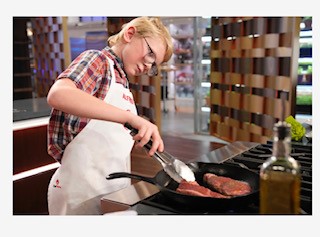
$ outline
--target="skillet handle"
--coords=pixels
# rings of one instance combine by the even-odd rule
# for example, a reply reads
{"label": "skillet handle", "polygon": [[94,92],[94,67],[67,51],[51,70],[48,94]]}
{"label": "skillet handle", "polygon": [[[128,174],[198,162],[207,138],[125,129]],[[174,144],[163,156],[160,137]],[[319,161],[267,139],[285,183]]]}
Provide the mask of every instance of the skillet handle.
{"label": "skillet handle", "polygon": [[134,128],[128,123],[127,122],[123,125],[128,129],[132,131],[131,132],[130,134],[133,136],[137,134],[138,132],[138,130]]}
{"label": "skillet handle", "polygon": [[139,180],[143,181],[156,185],[155,179],[153,178],[143,176],[129,173],[123,172],[115,172],[117,173],[112,173],[107,176],[106,179],[109,180],[119,178],[130,178]]}

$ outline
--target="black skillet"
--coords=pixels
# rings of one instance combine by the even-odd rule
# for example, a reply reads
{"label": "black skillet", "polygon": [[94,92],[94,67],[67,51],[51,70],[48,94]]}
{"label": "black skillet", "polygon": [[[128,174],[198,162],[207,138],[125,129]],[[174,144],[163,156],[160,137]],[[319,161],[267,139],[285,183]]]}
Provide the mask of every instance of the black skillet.
{"label": "black skillet", "polygon": [[195,174],[196,180],[199,184],[206,187],[206,185],[203,181],[203,175],[206,173],[212,173],[221,176],[229,177],[233,179],[247,182],[251,188],[251,192],[246,195],[233,197],[229,199],[208,197],[194,196],[182,194],[176,191],[179,184],[175,181],[163,170],[159,171],[153,178],[122,172],[109,174],[108,179],[122,178],[125,177],[144,181],[156,185],[165,196],[179,205],[187,205],[191,208],[204,209],[212,209],[221,210],[245,207],[253,203],[257,204],[259,195],[259,175],[256,173],[248,169],[232,165],[211,163],[194,162],[188,164]]}

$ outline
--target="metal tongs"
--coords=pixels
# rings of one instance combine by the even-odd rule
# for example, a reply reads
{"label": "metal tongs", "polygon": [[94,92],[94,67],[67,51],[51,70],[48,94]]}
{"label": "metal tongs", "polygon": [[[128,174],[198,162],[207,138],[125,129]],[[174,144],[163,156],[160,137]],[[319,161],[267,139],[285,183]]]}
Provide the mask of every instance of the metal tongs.
{"label": "metal tongs", "polygon": [[[163,167],[164,171],[173,179],[177,182],[179,183],[183,180],[190,181],[195,181],[195,177],[193,171],[183,162],[165,151],[161,152],[156,151],[153,156],[158,162],[160,162]],[[124,126],[130,130],[130,135],[135,136],[138,132],[138,130],[132,127],[129,123],[125,123]],[[152,146],[152,140],[149,140],[149,142],[143,146],[149,152]]]}

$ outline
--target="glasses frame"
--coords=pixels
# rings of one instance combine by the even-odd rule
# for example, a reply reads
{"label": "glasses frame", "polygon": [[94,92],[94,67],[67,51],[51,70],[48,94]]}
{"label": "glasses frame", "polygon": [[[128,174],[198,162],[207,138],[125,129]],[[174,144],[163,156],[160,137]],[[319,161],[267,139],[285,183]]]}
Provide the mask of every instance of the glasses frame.
{"label": "glasses frame", "polygon": [[[149,64],[151,64],[151,68],[149,69],[148,74],[150,76],[157,76],[158,74],[158,68],[155,61],[156,61],[156,56],[155,54],[148,43],[148,42],[145,37],[143,37],[148,47],[149,52],[148,53],[148,54],[144,56],[145,62]],[[146,57],[149,57],[154,58],[154,62],[151,63],[146,60]]]}

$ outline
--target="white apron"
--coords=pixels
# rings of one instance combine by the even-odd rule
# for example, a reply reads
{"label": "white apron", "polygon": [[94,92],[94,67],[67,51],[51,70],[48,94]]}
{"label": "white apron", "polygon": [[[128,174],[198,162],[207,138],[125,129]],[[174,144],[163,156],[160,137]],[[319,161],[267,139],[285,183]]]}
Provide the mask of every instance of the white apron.
{"label": "white apron", "polygon": [[[83,215],[102,214],[100,207],[100,198],[107,194],[121,189],[127,187],[130,183],[130,179],[125,178],[121,179],[107,180],[106,176],[111,173],[116,172],[131,172],[130,155],[134,142],[128,130],[121,124],[99,120],[91,119],[81,132],[69,143],[65,149],[61,165],[56,171],[51,179],[48,190],[48,201],[49,215]],[[122,84],[116,83],[113,65],[113,61],[108,59],[112,75],[111,85],[104,101],[109,104],[113,105],[124,110],[130,111],[135,114],[137,113],[133,97],[129,89],[124,88]]]}

